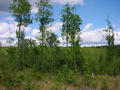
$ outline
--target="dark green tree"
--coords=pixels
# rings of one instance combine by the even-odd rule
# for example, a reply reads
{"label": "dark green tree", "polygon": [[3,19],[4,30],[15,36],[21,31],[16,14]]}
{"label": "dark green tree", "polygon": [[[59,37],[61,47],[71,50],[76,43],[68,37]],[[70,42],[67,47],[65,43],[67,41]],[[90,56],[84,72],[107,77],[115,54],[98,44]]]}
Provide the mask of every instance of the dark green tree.
{"label": "dark green tree", "polygon": [[0,47],[2,47],[2,42],[0,40]]}
{"label": "dark green tree", "polygon": [[[80,26],[82,23],[82,21],[78,14],[76,14],[72,13],[72,14],[69,20],[70,20],[71,23],[69,32],[70,40],[71,47],[72,47],[73,54],[74,68],[76,72],[77,66],[77,62],[76,64],[77,59],[77,55],[80,55],[80,52],[77,50],[80,50],[79,46],[80,48],[80,40],[81,42],[80,35]],[[80,58],[79,57],[79,59],[80,59]]]}
{"label": "dark green tree", "polygon": [[61,35],[64,39],[65,37],[67,49],[65,52],[65,54],[64,58],[67,65],[68,65],[70,59],[69,58],[67,54],[68,52],[69,54],[69,49],[68,48],[70,36],[69,35],[71,24],[70,20],[71,16],[74,11],[74,7],[72,7],[68,4],[67,3],[61,11],[61,17],[62,15],[61,20],[63,24],[62,25],[61,33],[62,31]]}
{"label": "dark green tree", "polygon": [[104,30],[106,34],[106,39],[109,46],[113,46],[114,44],[114,39],[115,41],[114,36],[114,34],[113,27],[109,19],[109,15],[106,20],[107,24],[108,27],[105,29]]}
{"label": "dark green tree", "polygon": [[48,54],[51,64],[51,70],[53,71],[54,70],[55,62],[55,51],[57,47],[59,44],[59,40],[57,40],[57,35],[52,32],[47,31],[46,34],[46,45],[48,48],[49,53],[50,51],[49,56]]}
{"label": "dark green tree", "polygon": [[48,31],[46,37],[47,35],[46,40],[46,45],[49,47],[54,47],[58,46],[59,42],[59,40],[57,40],[57,35],[53,33]]}
{"label": "dark green tree", "polygon": [[36,45],[36,40],[34,40],[30,38],[31,39],[25,39],[24,43],[25,47],[35,47]]}
{"label": "dark green tree", "polygon": [[[13,0],[13,3],[12,4],[10,4],[9,9],[10,9],[10,11],[12,13],[12,16],[14,16],[15,17],[15,21],[19,24],[17,24],[18,30],[16,30],[16,36],[18,38],[18,46],[19,48],[22,47],[23,51],[22,51],[22,54],[23,54],[22,57],[23,57],[23,59],[20,60],[20,68],[22,68],[22,63],[24,61],[24,38],[25,38],[25,34],[24,34],[24,27],[27,27],[28,25],[32,23],[32,19],[31,19],[31,4],[27,0]],[[22,62],[21,60],[23,60]],[[21,56],[20,57],[21,57]]]}
{"label": "dark green tree", "polygon": [[80,26],[82,23],[82,21],[78,14],[76,14],[74,13],[75,9],[76,8],[72,7],[68,4],[66,4],[65,7],[66,8],[62,10],[62,19],[61,19],[63,23],[62,28],[62,36],[66,38],[67,48],[68,46],[68,42],[71,46],[72,48],[73,56],[74,68],[76,71],[77,64],[76,66],[76,61],[77,57],[76,59],[77,54],[76,56],[77,50],[77,48],[81,46],[79,45],[80,41]]}
{"label": "dark green tree", "polygon": [[36,15],[36,21],[40,22],[39,23],[39,27],[41,35],[42,33],[41,38],[37,38],[41,41],[40,43],[43,47],[45,44],[45,36],[46,30],[48,26],[54,19],[52,18],[53,14],[51,11],[53,6],[50,4],[50,0],[39,0],[39,2],[37,4],[38,9],[38,13]]}
{"label": "dark green tree", "polygon": [[[53,14],[51,10],[53,9],[53,7],[50,3],[50,0],[39,0],[39,2],[37,4],[38,9],[38,13],[36,15],[36,21],[40,22],[39,23],[39,28],[40,32],[38,33],[41,33],[40,37],[37,37],[37,38],[40,42],[41,47],[42,45],[41,50],[41,59],[39,61],[38,65],[38,69],[41,69],[44,65],[48,64],[46,62],[47,59],[44,59],[48,57],[45,56],[46,54],[45,50],[46,52],[45,48],[46,44],[46,34],[47,28],[51,25],[49,24],[55,20],[52,18]],[[41,67],[39,67],[40,65],[41,63]]]}
{"label": "dark green tree", "polygon": [[67,4],[63,7],[65,8],[61,10],[62,14],[61,22],[62,21],[63,22],[62,29],[62,36],[66,38],[66,43],[68,48],[69,39],[69,37],[70,39],[69,34],[71,23],[70,21],[71,15],[74,11],[74,7],[72,7],[68,4]]}
{"label": "dark green tree", "polygon": [[14,3],[10,4],[9,8],[11,13],[13,14],[11,15],[15,17],[15,21],[18,22],[18,26],[17,24],[18,30],[16,30],[16,35],[18,39],[18,47],[20,47],[20,43],[22,40],[23,35],[24,31],[23,29],[22,31],[22,27],[26,27],[30,24],[32,23],[31,16],[31,4],[26,0],[13,0],[13,2]]}

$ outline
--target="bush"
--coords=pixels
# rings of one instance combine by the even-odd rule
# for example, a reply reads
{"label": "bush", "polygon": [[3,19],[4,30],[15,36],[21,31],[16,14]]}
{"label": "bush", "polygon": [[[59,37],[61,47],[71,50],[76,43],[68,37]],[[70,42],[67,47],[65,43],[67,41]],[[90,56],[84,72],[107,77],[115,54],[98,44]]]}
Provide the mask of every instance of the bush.
{"label": "bush", "polygon": [[75,81],[74,72],[73,71],[69,69],[67,65],[64,65],[58,73],[57,75],[57,79],[60,83],[61,82],[69,84],[73,84]]}
{"label": "bush", "polygon": [[102,80],[101,90],[109,90],[109,85],[108,87],[107,80],[105,79]]}

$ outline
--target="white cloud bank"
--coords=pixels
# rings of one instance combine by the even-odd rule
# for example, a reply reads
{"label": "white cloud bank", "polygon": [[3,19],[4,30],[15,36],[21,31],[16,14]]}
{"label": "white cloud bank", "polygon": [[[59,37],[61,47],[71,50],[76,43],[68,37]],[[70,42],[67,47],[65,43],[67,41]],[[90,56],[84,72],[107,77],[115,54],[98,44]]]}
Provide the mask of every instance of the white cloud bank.
{"label": "white cloud bank", "polygon": [[[80,5],[84,5],[84,0],[50,0],[53,4],[56,3],[57,4],[64,5],[68,3],[71,5],[79,4]],[[33,6],[36,4],[34,3],[39,1],[40,0],[32,0],[30,1]]]}
{"label": "white cloud bank", "polygon": [[57,3],[63,5],[67,4],[68,3],[72,5],[78,4],[83,5],[84,5],[84,0],[51,0],[53,3]]}
{"label": "white cloud bank", "polygon": [[50,28],[49,26],[48,31],[50,31],[56,34],[58,34],[60,31],[63,23],[61,22],[58,22],[54,23]]}
{"label": "white cloud bank", "polygon": [[[93,25],[91,24],[87,24],[83,30],[81,32],[82,44],[85,45],[94,45],[94,46],[98,45],[99,46],[108,44],[107,43],[107,41],[105,39],[105,34],[104,30],[103,32],[104,28],[100,28],[93,30],[91,29]],[[113,32],[115,33],[115,44],[116,45],[120,44],[120,35],[117,34],[120,33],[118,30]]]}
{"label": "white cloud bank", "polygon": [[[105,29],[103,28],[99,28],[94,30],[92,29],[93,25],[94,24],[87,24],[83,29],[81,32],[80,36],[82,40],[81,45],[82,46],[98,46],[107,45],[107,41],[105,39],[105,34],[103,30]],[[120,35],[117,34],[120,33],[120,31],[118,30],[113,32],[115,32],[115,45],[119,45],[120,43]],[[65,46],[65,39],[62,39],[62,37],[57,38],[59,39],[61,43],[60,42],[60,46]]]}
{"label": "white cloud bank", "polygon": [[[107,41],[105,39],[103,29],[105,28],[99,28],[94,30],[92,29],[93,25],[94,24],[87,24],[83,29],[81,32],[81,36],[80,34],[82,40],[81,44],[84,45],[88,46],[91,45],[103,45],[107,44]],[[12,38],[16,38],[16,32],[15,34],[17,27],[16,28],[17,24],[16,22],[12,22],[12,19],[13,20],[10,16],[9,19],[7,16],[6,20],[11,21],[11,23],[9,25],[8,23],[4,21],[0,21],[0,40],[5,47],[7,45],[6,40],[9,36],[9,28],[10,30],[10,34]],[[28,28],[25,28],[26,33],[30,33],[25,37],[34,38],[35,40],[35,37],[40,36],[39,29],[35,29],[30,27],[26,27]],[[48,30],[58,35],[59,36],[61,32],[62,22],[57,22],[53,24]],[[120,33],[120,30],[116,30],[115,33],[115,43],[116,45],[120,44],[120,35],[117,34]],[[60,46],[64,46],[65,45],[65,41],[66,40],[62,39],[62,37],[57,38],[59,39],[61,43]]]}
{"label": "white cloud bank", "polygon": [[[71,5],[76,5],[76,4],[80,5],[84,5],[85,4],[84,0],[51,0],[51,2],[54,6],[54,4],[64,5],[69,3]],[[38,8],[36,6],[35,2],[38,2],[40,0],[32,0],[30,1],[32,5],[32,9],[31,12],[33,13],[37,13],[38,12]]]}
{"label": "white cloud bank", "polygon": [[[9,37],[14,38],[16,41],[16,30],[18,29],[17,26],[17,21],[16,23],[12,17],[5,17],[7,18],[3,18],[0,22],[0,43],[1,41],[3,46],[7,46],[8,45],[7,41]],[[26,27],[25,29],[25,33],[30,32],[32,30],[31,27]],[[16,42],[15,40],[14,42]]]}
{"label": "white cloud bank", "polygon": [[40,36],[39,35],[39,29],[33,29],[32,34],[31,32],[31,36],[36,37]]}

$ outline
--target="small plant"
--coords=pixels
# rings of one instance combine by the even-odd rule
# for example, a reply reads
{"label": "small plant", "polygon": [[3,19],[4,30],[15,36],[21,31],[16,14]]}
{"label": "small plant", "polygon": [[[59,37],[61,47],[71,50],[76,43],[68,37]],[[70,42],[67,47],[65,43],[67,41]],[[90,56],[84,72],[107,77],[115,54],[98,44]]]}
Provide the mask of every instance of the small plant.
{"label": "small plant", "polygon": [[102,80],[101,90],[109,90],[109,85],[108,87],[107,80],[105,79]]}
{"label": "small plant", "polygon": [[25,85],[24,90],[31,90],[32,86],[31,88],[31,84],[32,78],[28,76],[25,82]]}
{"label": "small plant", "polygon": [[117,89],[119,86],[119,81],[117,80],[115,80],[115,88]]}
{"label": "small plant", "polygon": [[14,79],[15,85],[20,85],[21,83],[24,78],[24,77],[23,73],[19,72],[21,73],[17,73],[15,78]]}
{"label": "small plant", "polygon": [[24,86],[24,90],[32,90],[33,86],[31,83],[33,79],[32,74],[32,72],[26,72],[24,79],[25,81]]}
{"label": "small plant", "polygon": [[92,81],[92,79],[91,75],[90,75],[87,73],[86,72],[84,79],[84,81],[85,87],[89,87]]}
{"label": "small plant", "polygon": [[94,80],[93,79],[92,85],[95,90],[97,87],[98,82]]}
{"label": "small plant", "polygon": [[54,90],[60,90],[60,83],[58,82],[57,81],[54,87]]}
{"label": "small plant", "polygon": [[67,65],[64,65],[61,69],[57,76],[57,80],[63,83],[72,84],[75,82],[74,72],[73,71],[69,69]]}

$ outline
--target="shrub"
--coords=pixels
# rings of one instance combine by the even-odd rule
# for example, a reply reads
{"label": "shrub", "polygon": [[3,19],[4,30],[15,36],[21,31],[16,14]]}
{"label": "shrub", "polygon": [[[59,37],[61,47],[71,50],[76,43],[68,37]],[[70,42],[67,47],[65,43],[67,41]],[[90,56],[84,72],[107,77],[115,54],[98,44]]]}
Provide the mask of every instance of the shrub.
{"label": "shrub", "polygon": [[75,81],[74,72],[73,71],[69,69],[67,65],[64,65],[58,73],[57,75],[57,79],[60,83],[61,82],[69,84],[73,84]]}
{"label": "shrub", "polygon": [[107,80],[105,79],[102,80],[101,90],[109,90],[109,85],[108,87]]}

